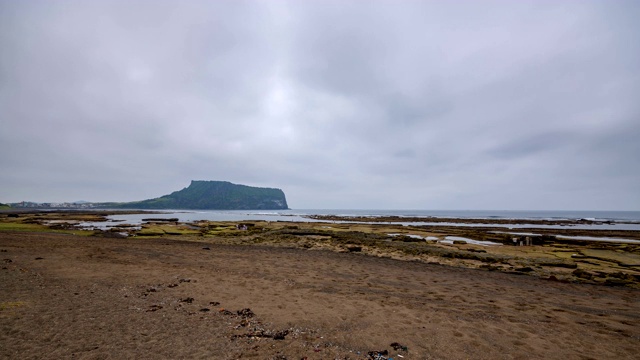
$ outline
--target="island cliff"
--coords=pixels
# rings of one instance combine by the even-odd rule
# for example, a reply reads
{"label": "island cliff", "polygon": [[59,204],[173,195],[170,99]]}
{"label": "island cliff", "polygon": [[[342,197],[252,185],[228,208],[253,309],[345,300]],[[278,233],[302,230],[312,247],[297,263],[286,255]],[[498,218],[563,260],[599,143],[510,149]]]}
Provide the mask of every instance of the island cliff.
{"label": "island cliff", "polygon": [[157,198],[126,203],[108,204],[109,207],[136,209],[174,209],[227,210],[271,210],[288,209],[284,192],[280,189],[272,188],[262,188],[236,184],[225,181],[192,181],[189,186],[181,190]]}

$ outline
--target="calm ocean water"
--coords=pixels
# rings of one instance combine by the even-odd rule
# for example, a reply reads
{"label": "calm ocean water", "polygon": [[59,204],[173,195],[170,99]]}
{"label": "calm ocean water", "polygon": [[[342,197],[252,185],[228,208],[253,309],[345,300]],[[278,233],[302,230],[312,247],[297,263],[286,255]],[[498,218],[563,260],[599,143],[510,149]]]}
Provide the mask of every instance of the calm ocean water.
{"label": "calm ocean water", "polygon": [[593,219],[607,221],[640,221],[640,211],[548,211],[482,210],[328,210],[288,210],[293,213],[312,214],[327,214],[357,216],[417,216],[422,217],[431,216],[435,217],[456,218],[516,219],[548,219],[552,220],[569,219]]}
{"label": "calm ocean water", "polygon": [[[183,222],[190,222],[199,220],[222,221],[246,221],[250,220],[283,221],[315,221],[304,216],[310,215],[370,216],[431,217],[456,218],[462,219],[471,218],[500,219],[547,219],[551,220],[572,219],[583,219],[618,222],[637,222],[633,224],[615,224],[575,225],[574,228],[594,229],[605,230],[609,229],[626,230],[640,230],[640,211],[514,211],[460,210],[355,210],[333,209],[293,209],[291,210],[256,211],[243,210],[225,211],[203,211],[169,210],[157,215],[143,214],[121,215],[115,215],[108,217],[115,221],[123,221],[134,224],[141,223],[144,218],[160,217],[167,218],[177,218]],[[406,222],[405,225],[430,225],[483,226],[476,224],[464,224],[432,223],[425,222]],[[502,226],[508,228],[521,228],[532,227],[525,222],[521,224],[511,224]],[[566,226],[552,225],[536,225],[536,227],[549,228],[566,228]]]}

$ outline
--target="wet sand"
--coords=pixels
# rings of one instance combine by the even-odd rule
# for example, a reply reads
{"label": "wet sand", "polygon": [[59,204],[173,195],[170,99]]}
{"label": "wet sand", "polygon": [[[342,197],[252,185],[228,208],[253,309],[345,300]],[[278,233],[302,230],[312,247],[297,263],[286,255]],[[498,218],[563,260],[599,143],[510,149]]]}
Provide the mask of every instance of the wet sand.
{"label": "wet sand", "polygon": [[[377,257],[361,254],[256,245],[221,245],[213,238],[198,242],[167,238],[112,239],[58,234],[6,232],[0,233],[0,357],[8,359],[57,358],[100,359],[149,358],[366,359],[369,351],[389,351],[388,358],[419,359],[634,359],[640,346],[640,291],[636,289],[555,282],[533,277]],[[406,347],[393,350],[392,342]]]}

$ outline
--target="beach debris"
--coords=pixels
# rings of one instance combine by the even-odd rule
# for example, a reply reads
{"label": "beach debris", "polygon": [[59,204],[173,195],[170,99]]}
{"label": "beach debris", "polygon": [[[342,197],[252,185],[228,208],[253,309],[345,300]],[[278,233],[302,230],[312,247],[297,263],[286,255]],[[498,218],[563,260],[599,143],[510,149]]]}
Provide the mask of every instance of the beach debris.
{"label": "beach debris", "polygon": [[394,342],[389,345],[396,351],[401,350],[406,352],[408,351],[408,347],[400,344],[401,343],[395,342]]}
{"label": "beach debris", "polygon": [[243,328],[247,328],[251,325],[253,325],[249,332],[242,334],[236,334],[231,336],[231,341],[240,338],[248,338],[253,339],[270,338],[274,340],[284,340],[286,336],[290,333],[290,329],[278,330],[268,330],[263,328],[260,321],[250,320],[256,315],[249,308],[245,308],[236,312],[236,314],[224,309],[219,310],[222,314],[232,316],[237,315],[242,317],[239,325],[234,328],[236,329]]}
{"label": "beach debris", "polygon": [[388,351],[386,350],[382,350],[380,351],[369,351],[367,354],[370,360],[388,360],[387,355],[388,357]]}

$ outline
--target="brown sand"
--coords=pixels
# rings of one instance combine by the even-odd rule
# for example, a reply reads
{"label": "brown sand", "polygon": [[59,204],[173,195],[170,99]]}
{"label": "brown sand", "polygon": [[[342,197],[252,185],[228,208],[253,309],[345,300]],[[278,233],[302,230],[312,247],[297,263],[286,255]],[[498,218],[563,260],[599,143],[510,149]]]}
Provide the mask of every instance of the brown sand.
{"label": "brown sand", "polygon": [[[295,359],[365,359],[370,350],[389,350],[389,357],[409,359],[637,359],[640,342],[640,291],[634,289],[560,283],[531,277],[366,256],[362,254],[256,246],[230,246],[165,239],[108,239],[66,235],[0,232],[0,358],[13,359],[50,358],[106,359],[136,358]],[[236,315],[236,311],[250,307],[256,317]],[[274,340],[272,335],[287,330],[284,340]],[[393,341],[407,347],[408,351],[391,348]]]}

